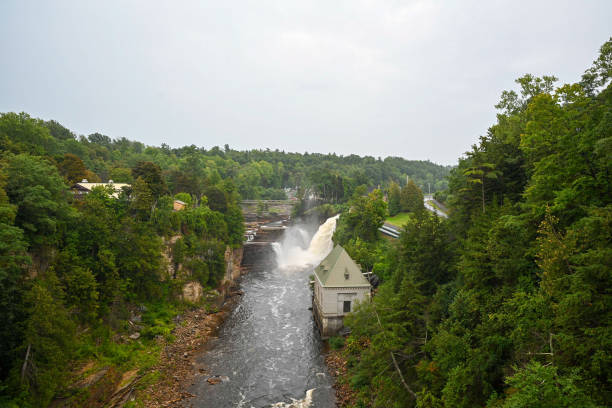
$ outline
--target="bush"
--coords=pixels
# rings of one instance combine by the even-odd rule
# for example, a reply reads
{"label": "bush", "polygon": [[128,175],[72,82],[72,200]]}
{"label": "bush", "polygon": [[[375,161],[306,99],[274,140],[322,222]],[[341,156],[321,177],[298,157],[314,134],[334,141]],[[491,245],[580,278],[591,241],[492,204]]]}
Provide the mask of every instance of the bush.
{"label": "bush", "polygon": [[336,350],[341,349],[344,345],[345,340],[343,337],[339,336],[334,336],[329,339],[329,344],[331,348],[331,349]]}

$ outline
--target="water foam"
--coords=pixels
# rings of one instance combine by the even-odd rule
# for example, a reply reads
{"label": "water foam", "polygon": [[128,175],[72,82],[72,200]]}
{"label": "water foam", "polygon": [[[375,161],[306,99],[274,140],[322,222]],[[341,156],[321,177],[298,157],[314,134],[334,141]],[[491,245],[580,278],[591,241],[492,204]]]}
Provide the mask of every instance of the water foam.
{"label": "water foam", "polygon": [[310,241],[307,248],[304,245],[307,237],[307,233],[305,229],[299,225],[290,227],[285,231],[282,243],[274,243],[273,247],[276,257],[277,265],[281,268],[302,268],[316,265],[332,251],[333,247],[332,237],[335,231],[338,215],[327,219],[319,228]]}
{"label": "water foam", "polygon": [[312,403],[312,395],[315,389],[314,388],[307,390],[305,398],[298,400],[292,398],[292,402],[287,403],[281,402],[271,405],[272,408],[309,408]]}
{"label": "water foam", "polygon": [[[275,253],[277,264],[280,270],[291,271],[302,270],[307,267],[316,265],[332,251],[333,245],[332,237],[335,231],[338,215],[326,220],[311,238],[306,227],[299,225],[292,226],[285,230],[282,241],[278,243],[273,243],[272,246]],[[306,390],[305,398],[299,399],[290,398],[291,402],[279,402],[272,404],[269,408],[311,408],[313,401],[313,394],[316,388]],[[271,297],[269,302],[271,314],[277,318],[279,317],[278,302],[285,296],[286,288],[276,292],[277,296]],[[237,408],[253,408],[252,400],[248,401],[246,395],[240,392],[241,400],[237,403]],[[291,340],[291,333],[287,333],[282,339],[283,347],[293,347]],[[274,370],[275,361],[271,361],[269,369]],[[325,373],[317,373],[316,377],[325,377]],[[287,322],[290,316],[286,316]],[[300,329],[296,327],[298,334]],[[284,328],[291,326],[287,324]]]}

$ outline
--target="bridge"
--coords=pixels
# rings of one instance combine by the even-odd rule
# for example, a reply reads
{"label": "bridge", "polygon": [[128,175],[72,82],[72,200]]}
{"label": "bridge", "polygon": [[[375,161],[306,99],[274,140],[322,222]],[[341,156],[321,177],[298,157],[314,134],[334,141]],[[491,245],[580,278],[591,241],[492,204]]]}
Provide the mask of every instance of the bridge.
{"label": "bridge", "polygon": [[243,200],[240,204],[245,220],[250,221],[274,221],[286,219],[290,216],[293,209],[297,202],[297,200]]}

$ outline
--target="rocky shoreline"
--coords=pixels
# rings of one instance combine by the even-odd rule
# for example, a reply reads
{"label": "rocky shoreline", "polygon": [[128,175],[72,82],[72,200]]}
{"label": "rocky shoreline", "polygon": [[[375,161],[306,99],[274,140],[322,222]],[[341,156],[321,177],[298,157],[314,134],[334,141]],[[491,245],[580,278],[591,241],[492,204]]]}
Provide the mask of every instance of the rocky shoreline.
{"label": "rocky shoreline", "polygon": [[143,402],[145,407],[149,408],[184,407],[191,397],[196,396],[187,391],[197,377],[207,376],[211,378],[211,373],[207,373],[206,368],[197,365],[196,359],[205,349],[205,345],[210,339],[215,337],[217,330],[232,310],[242,294],[235,286],[231,288],[229,296],[223,303],[220,310],[215,312],[208,312],[204,306],[189,311],[180,316],[173,334],[175,338],[174,341],[166,343],[159,362],[152,370],[159,372],[162,380],[137,391],[135,397]]}
{"label": "rocky shoreline", "polygon": [[336,407],[344,407],[353,406],[356,401],[356,393],[350,386],[347,381],[346,375],[347,373],[347,359],[342,355],[342,350],[330,350],[325,357],[325,362],[330,373],[335,379],[333,387],[335,389],[336,397]]}

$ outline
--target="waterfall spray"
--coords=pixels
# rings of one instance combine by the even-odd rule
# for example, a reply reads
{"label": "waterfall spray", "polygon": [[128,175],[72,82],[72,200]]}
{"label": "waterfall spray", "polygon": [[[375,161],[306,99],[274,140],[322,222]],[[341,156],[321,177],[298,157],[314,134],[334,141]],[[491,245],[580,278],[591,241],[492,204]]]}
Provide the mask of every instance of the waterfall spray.
{"label": "waterfall spray", "polygon": [[282,243],[274,243],[273,246],[276,256],[277,265],[282,268],[288,268],[295,267],[300,268],[317,265],[322,259],[326,257],[333,248],[332,237],[334,233],[339,215],[329,218],[322,224],[312,238],[309,243],[306,240],[307,234],[305,229],[298,225],[287,228]]}

